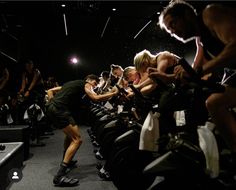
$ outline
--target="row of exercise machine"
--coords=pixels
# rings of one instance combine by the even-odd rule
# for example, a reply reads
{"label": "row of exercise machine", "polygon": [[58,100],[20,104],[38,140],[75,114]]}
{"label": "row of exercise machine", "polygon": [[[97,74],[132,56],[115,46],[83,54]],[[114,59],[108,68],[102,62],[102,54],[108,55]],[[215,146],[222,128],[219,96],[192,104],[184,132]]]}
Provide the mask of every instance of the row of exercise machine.
{"label": "row of exercise machine", "polygon": [[[142,95],[139,90],[132,85],[130,86],[135,94],[132,98],[127,99],[125,91],[118,86],[120,94],[108,102],[112,104],[112,108],[107,108],[102,104],[93,104],[90,110],[89,119],[91,128],[87,130],[92,140],[91,141],[96,148],[94,151],[96,157],[99,161],[97,165],[99,176],[105,180],[111,180],[119,190],[136,189],[141,190],[149,188],[153,183],[157,176],[161,177],[159,182],[151,189],[168,189],[172,187],[184,189],[207,189],[211,188],[224,189],[234,189],[236,184],[230,166],[230,162],[228,159],[228,149],[215,128],[207,111],[205,105],[205,100],[210,94],[224,91],[224,87],[220,84],[202,80],[183,57],[178,63],[183,67],[190,77],[186,79],[185,84],[178,81],[169,85],[164,84],[161,80],[156,79],[159,88],[152,95],[146,96]],[[156,138],[155,142],[156,148],[142,148],[139,141],[151,141],[152,137]],[[184,113],[184,123],[180,124],[174,116],[177,113]],[[151,112],[153,116],[149,120],[149,128],[142,132],[146,118]],[[154,126],[150,126],[154,123],[153,114],[157,114],[158,122]],[[153,130],[154,127],[158,128],[158,137]],[[123,111],[117,111],[122,104]]]}

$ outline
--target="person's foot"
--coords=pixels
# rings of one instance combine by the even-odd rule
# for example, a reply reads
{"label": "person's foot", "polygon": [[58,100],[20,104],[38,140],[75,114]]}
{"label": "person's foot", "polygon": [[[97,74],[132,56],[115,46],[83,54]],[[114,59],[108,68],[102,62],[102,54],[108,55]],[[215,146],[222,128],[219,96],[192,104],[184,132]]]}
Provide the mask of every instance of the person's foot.
{"label": "person's foot", "polygon": [[70,177],[64,176],[55,176],[53,180],[53,184],[56,186],[65,187],[69,187],[78,185],[79,181],[78,179]]}

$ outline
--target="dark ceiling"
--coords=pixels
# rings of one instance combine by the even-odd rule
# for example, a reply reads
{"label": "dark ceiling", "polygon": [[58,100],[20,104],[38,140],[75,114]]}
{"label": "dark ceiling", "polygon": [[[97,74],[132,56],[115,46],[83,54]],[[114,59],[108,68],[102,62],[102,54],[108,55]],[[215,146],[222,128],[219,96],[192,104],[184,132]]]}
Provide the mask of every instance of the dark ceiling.
{"label": "dark ceiling", "polygon": [[[1,15],[0,22],[0,42],[1,60],[3,60],[13,67],[18,68],[22,66],[18,63],[21,58],[31,58],[40,69],[44,77],[53,75],[63,82],[77,78],[81,78],[90,73],[100,74],[104,70],[109,70],[109,64],[118,64],[124,67],[134,64],[132,61],[135,54],[143,49],[147,49],[154,53],[159,51],[168,50],[182,56],[193,56],[195,49],[194,43],[184,44],[178,42],[163,31],[156,25],[157,13],[161,11],[168,3],[168,1],[99,1],[20,1],[5,1],[7,2],[0,1],[0,11]],[[76,66],[68,64],[68,58],[73,55],[77,55],[80,60],[80,64]],[[199,10],[209,3],[205,1],[193,1],[192,4]],[[150,19],[154,20],[134,39],[134,37],[140,30]],[[65,27],[63,17],[65,13],[68,35],[65,34]],[[66,4],[64,8],[60,5]],[[116,7],[116,11],[111,10]]]}

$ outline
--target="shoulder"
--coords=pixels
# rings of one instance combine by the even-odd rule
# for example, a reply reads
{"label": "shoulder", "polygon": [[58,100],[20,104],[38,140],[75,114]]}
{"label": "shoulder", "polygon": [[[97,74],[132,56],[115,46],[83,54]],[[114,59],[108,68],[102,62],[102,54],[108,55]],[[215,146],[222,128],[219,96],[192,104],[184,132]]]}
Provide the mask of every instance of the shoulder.
{"label": "shoulder", "polygon": [[160,52],[157,56],[158,56],[157,59],[159,61],[163,60],[164,59],[173,59],[174,57],[174,60],[177,56],[174,54],[168,51],[162,51],[164,52]]}
{"label": "shoulder", "polygon": [[225,11],[227,8],[219,4],[211,4],[205,7],[207,8],[204,9],[202,14],[204,23],[207,25],[210,25],[215,23],[219,19],[222,14],[225,14]]}

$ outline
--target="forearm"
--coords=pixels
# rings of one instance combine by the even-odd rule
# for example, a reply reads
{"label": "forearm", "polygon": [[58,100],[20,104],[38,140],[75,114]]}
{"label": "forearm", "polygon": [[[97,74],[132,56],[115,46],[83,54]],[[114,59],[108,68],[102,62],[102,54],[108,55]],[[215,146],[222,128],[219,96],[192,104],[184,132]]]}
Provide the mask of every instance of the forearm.
{"label": "forearm", "polygon": [[59,87],[55,87],[53,88],[48,90],[47,92],[48,98],[49,100],[54,97],[54,93],[55,95],[61,88],[61,86],[57,86]]}
{"label": "forearm", "polygon": [[92,97],[92,100],[97,101],[105,101],[109,99],[113,96],[116,95],[116,92],[107,92],[109,93],[101,94],[97,95],[97,94]]}
{"label": "forearm", "polygon": [[232,43],[232,44],[227,45],[224,49],[218,56],[204,64],[202,68],[203,72],[203,74],[206,74],[218,69],[226,67],[230,67],[232,64],[236,64],[234,62],[236,59],[236,43]]}

